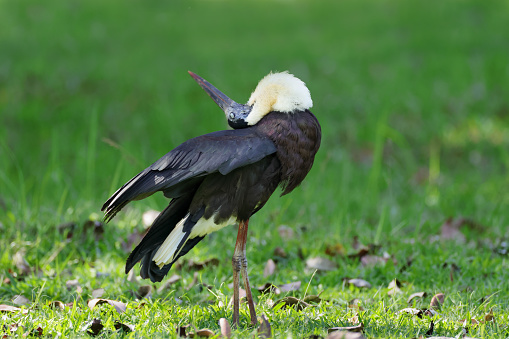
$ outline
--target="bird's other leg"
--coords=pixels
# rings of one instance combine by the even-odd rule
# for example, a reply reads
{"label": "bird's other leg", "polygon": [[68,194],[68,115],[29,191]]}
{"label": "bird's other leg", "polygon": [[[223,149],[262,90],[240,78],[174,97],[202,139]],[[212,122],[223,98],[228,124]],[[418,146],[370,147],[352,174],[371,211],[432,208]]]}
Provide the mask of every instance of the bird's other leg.
{"label": "bird's other leg", "polygon": [[[244,281],[244,285],[246,292],[246,296],[248,303],[252,325],[257,325],[257,318],[254,303],[252,296],[249,280],[247,268],[248,265],[246,255],[246,251],[245,247],[247,239],[248,224],[249,220],[246,220],[244,223],[243,233],[244,231],[244,246],[242,254],[241,265],[241,273]],[[239,231],[240,233],[240,228]]]}
{"label": "bird's other leg", "polygon": [[246,296],[249,306],[252,325],[256,324],[256,315],[247,273],[246,245],[248,225],[248,221],[240,221],[235,251],[232,260],[234,279],[234,297],[233,304],[234,308],[233,313],[233,325],[237,327],[239,320],[239,308],[240,304],[239,295],[239,274],[241,270],[244,279],[244,283],[246,291]]}

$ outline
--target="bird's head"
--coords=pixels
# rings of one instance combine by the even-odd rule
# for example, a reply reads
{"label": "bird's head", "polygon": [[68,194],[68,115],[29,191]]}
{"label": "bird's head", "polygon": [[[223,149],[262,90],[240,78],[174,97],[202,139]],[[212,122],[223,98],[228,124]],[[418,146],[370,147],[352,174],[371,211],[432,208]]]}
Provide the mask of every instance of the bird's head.
{"label": "bird's head", "polygon": [[189,73],[225,113],[230,126],[236,129],[256,125],[264,116],[273,111],[292,114],[292,112],[301,111],[311,108],[313,103],[309,91],[304,82],[287,72],[275,73],[270,73],[261,80],[245,105],[237,103],[224,94],[204,79],[190,71]]}

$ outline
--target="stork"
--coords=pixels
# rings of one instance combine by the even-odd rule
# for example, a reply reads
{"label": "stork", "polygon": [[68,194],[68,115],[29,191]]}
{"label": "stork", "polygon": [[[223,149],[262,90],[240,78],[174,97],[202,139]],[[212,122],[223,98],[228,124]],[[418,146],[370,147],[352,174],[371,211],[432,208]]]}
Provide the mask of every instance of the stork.
{"label": "stork", "polygon": [[239,274],[242,274],[252,325],[256,324],[257,320],[247,272],[246,246],[248,223],[252,215],[261,209],[279,186],[282,190],[281,196],[288,194],[300,184],[310,170],[321,142],[321,128],[317,119],[309,110],[313,104],[309,91],[304,82],[287,72],[270,73],[260,81],[246,104],[237,103],[224,94],[207,81],[194,73],[189,73],[225,113],[228,123],[234,129],[215,132],[193,138],[181,144],[127,182],[104,203],[105,221],[109,221],[129,202],[145,198],[160,190],[171,202],[156,218],[145,236],[128,257],[125,270],[126,274],[141,260],[140,276],[155,282],[161,281],[178,258],[186,254],[208,234],[235,223],[239,224],[236,244],[232,260],[234,293],[233,300],[233,325],[237,326],[239,322]]}

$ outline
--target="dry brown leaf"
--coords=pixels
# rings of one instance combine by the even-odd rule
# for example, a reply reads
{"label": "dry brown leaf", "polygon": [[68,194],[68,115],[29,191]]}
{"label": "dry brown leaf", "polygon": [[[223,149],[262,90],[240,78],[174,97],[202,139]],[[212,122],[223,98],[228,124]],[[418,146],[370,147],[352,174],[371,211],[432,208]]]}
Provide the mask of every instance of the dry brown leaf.
{"label": "dry brown leaf", "polygon": [[92,299],[87,302],[88,308],[92,309],[97,305],[107,303],[114,307],[115,309],[118,313],[122,313],[126,311],[127,304],[123,303],[123,302],[106,299],[99,299],[95,298],[97,299]]}
{"label": "dry brown leaf", "polygon": [[12,300],[12,302],[16,305],[21,306],[26,305],[31,302],[30,301],[30,300],[22,295],[16,295]]}
{"label": "dry brown leaf", "polygon": [[360,322],[358,316],[358,314],[355,314],[354,316],[348,319],[349,322],[353,324],[359,324]]}
{"label": "dry brown leaf", "polygon": [[343,245],[339,243],[334,243],[336,244],[330,244],[326,246],[325,253],[326,254],[332,257],[340,256],[344,256],[345,254],[345,250]]}
{"label": "dry brown leaf", "polygon": [[95,240],[98,241],[102,239],[104,232],[104,224],[100,221],[88,220],[84,223],[83,230],[83,236],[85,236],[86,237],[89,232],[92,231]]}
{"label": "dry brown leaf", "polygon": [[365,309],[359,304],[361,304],[361,300],[357,298],[355,298],[348,302],[348,308],[353,309],[360,311],[362,311]]}
{"label": "dry brown leaf", "polygon": [[61,310],[65,309],[65,304],[63,302],[56,300],[57,301],[52,301],[49,303],[49,307],[53,309],[61,309]]}
{"label": "dry brown leaf", "polygon": [[282,225],[277,228],[280,237],[284,240],[293,239],[294,237],[294,230],[290,227],[286,225]]}
{"label": "dry brown leaf", "polygon": [[116,320],[114,324],[115,330],[123,329],[121,330],[128,333],[134,331],[134,327],[135,326],[122,323],[117,320]]}
{"label": "dry brown leaf", "polygon": [[470,219],[461,217],[454,219],[450,217],[441,225],[441,234],[440,236],[442,240],[450,240],[462,243],[466,242],[466,236],[459,230],[464,227],[465,227],[471,230],[482,232],[486,227]]}
{"label": "dry brown leaf", "polygon": [[85,324],[85,329],[89,335],[93,336],[97,336],[104,327],[100,319],[94,318],[96,319],[94,319],[86,325]]}
{"label": "dry brown leaf", "polygon": [[268,282],[256,288],[260,293],[273,293],[277,295],[281,294],[281,291],[276,286]]}
{"label": "dry brown leaf", "polygon": [[346,331],[334,331],[330,333],[329,333],[326,339],[365,339],[365,338],[362,334],[358,332]]}
{"label": "dry brown leaf", "polygon": [[231,327],[227,319],[223,318],[220,318],[219,323],[220,328],[222,337],[230,338],[232,333]]}
{"label": "dry brown leaf", "polygon": [[361,258],[361,264],[365,267],[372,267],[381,264],[381,265],[385,265],[387,261],[387,259],[380,256],[372,255],[366,255],[362,257]]}
{"label": "dry brown leaf", "polygon": [[10,278],[6,277],[5,277],[3,281],[3,284],[6,285],[11,284],[11,282]]}
{"label": "dry brown leaf", "polygon": [[319,304],[322,300],[319,296],[315,295],[306,295],[302,300],[307,303],[312,303]]}
{"label": "dry brown leaf", "polygon": [[0,304],[0,312],[14,312],[21,311],[21,309],[17,307],[9,305]]}
{"label": "dry brown leaf", "polygon": [[196,333],[192,332],[188,333],[187,337],[188,336],[190,338],[194,338],[195,336],[200,337],[211,337],[215,335],[210,329],[204,328],[206,329],[201,329],[196,331]]}
{"label": "dry brown leaf", "polygon": [[152,286],[150,285],[144,285],[139,287],[137,292],[135,294],[136,298],[139,299],[148,298],[151,296],[152,292]]}
{"label": "dry brown leaf", "polygon": [[428,295],[427,294],[426,292],[416,292],[409,296],[408,300],[407,298],[407,302],[410,306],[412,304],[414,299],[419,298],[424,298]]}
{"label": "dry brown leaf", "polygon": [[443,304],[445,299],[445,295],[442,293],[438,293],[432,297],[430,304],[430,308],[435,309],[440,309],[441,305]]}
{"label": "dry brown leaf", "polygon": [[371,284],[365,280],[357,278],[353,278],[355,279],[346,279],[345,282],[346,284],[356,286],[354,287],[363,288],[371,288]]}
{"label": "dry brown leaf", "polygon": [[206,267],[214,267],[219,265],[219,259],[215,258],[211,258],[201,262],[194,262],[192,259],[188,260],[187,267],[190,270],[202,270]]}
{"label": "dry brown leaf", "polygon": [[265,278],[273,274],[274,274],[275,270],[276,270],[276,266],[275,262],[271,259],[269,259],[266,264],[265,266],[263,275]]}
{"label": "dry brown leaf", "polygon": [[400,313],[404,313],[422,318],[422,316],[424,312],[423,310],[415,308],[404,308],[397,312],[398,314]]}
{"label": "dry brown leaf", "polygon": [[388,290],[388,295],[389,295],[393,296],[402,292],[400,289],[401,285],[402,286],[401,282],[397,279],[393,279],[388,286],[389,292]]}
{"label": "dry brown leaf", "polygon": [[99,298],[103,296],[105,291],[103,288],[98,288],[100,289],[96,289],[91,292],[93,298]]}
{"label": "dry brown leaf", "polygon": [[343,327],[336,327],[330,328],[328,329],[328,333],[331,333],[337,331],[344,331],[357,332],[361,332],[363,328],[363,324],[361,322],[359,325]]}
{"label": "dry brown leaf", "polygon": [[331,271],[336,270],[338,266],[337,265],[336,263],[328,259],[320,257],[314,257],[306,260],[306,266],[308,269],[322,271]]}
{"label": "dry brown leaf", "polygon": [[157,291],[159,293],[163,292],[164,290],[169,288],[172,285],[181,280],[181,276],[177,274],[173,274],[172,276],[165,281],[165,283],[160,286]]}
{"label": "dry brown leaf", "polygon": [[495,320],[494,313],[493,315],[493,311],[491,308],[489,313],[485,315],[484,320],[486,322],[491,322]]}
{"label": "dry brown leaf", "polygon": [[182,326],[178,326],[176,330],[177,335],[180,337],[187,337],[187,330],[190,326],[189,323],[188,325]]}
{"label": "dry brown leaf", "polygon": [[19,250],[21,251],[16,252],[14,256],[13,257],[13,262],[21,275],[29,275],[32,271],[32,269],[28,263],[25,258],[25,251],[23,250]]}
{"label": "dry brown leaf", "polygon": [[301,286],[301,282],[299,281],[295,281],[297,282],[293,282],[285,284],[278,286],[278,288],[282,294],[283,293],[290,292],[299,290]]}
{"label": "dry brown leaf", "polygon": [[275,257],[287,258],[287,254],[284,249],[280,247],[276,247],[273,253]]}
{"label": "dry brown leaf", "polygon": [[257,331],[258,337],[263,338],[271,338],[272,334],[271,333],[271,327],[269,322],[264,314],[262,314],[259,318],[259,324],[260,324]]}

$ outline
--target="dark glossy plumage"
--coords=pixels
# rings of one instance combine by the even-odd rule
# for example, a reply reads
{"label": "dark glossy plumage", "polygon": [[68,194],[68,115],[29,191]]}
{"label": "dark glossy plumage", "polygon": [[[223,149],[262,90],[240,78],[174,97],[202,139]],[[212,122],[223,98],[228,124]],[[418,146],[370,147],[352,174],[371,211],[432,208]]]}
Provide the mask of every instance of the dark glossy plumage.
{"label": "dark glossy plumage", "polygon": [[[172,199],[169,205],[154,222],[147,234],[127,259],[126,273],[140,260],[142,265],[141,276],[156,281],[160,281],[179,257],[185,254],[205,236],[190,237],[192,229],[198,220],[214,218],[214,222],[218,224],[226,222],[232,215],[239,221],[246,221],[264,205],[279,185],[283,190],[282,195],[289,193],[300,184],[311,168],[316,153],[320,145],[321,133],[320,125],[312,113],[307,110],[291,113],[270,112],[255,125],[244,129],[221,131],[212,133],[188,140],[164,156],[132,179],[111,196],[102,208],[108,221],[130,201],[144,198],[158,191],[163,191],[165,196]],[[170,263],[159,268],[152,259],[159,248],[179,221],[188,216],[182,229],[186,233],[185,238],[179,246],[178,256]]]}

